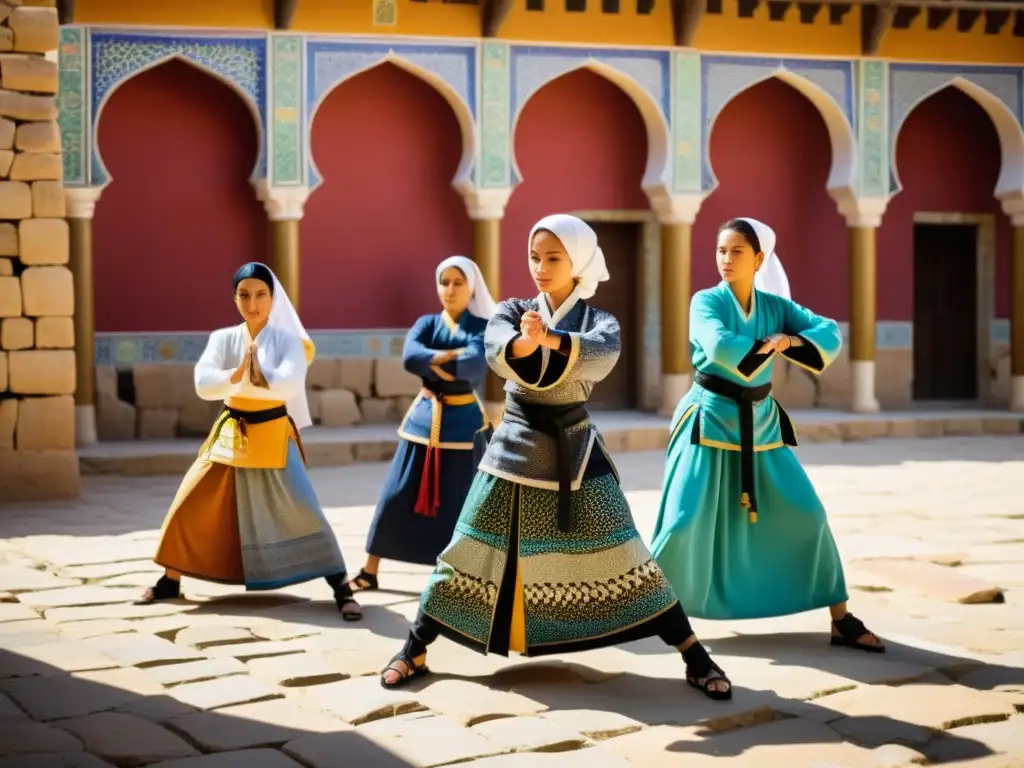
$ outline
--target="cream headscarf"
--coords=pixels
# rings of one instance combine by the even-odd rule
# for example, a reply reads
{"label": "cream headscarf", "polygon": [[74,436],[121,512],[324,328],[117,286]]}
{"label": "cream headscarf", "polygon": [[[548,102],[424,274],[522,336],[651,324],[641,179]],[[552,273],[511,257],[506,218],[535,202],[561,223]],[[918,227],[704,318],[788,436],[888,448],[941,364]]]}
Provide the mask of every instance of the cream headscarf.
{"label": "cream headscarf", "polygon": [[440,281],[441,276],[445,270],[453,267],[459,269],[465,277],[471,293],[471,298],[467,308],[470,313],[482,319],[488,320],[492,317],[497,308],[479,266],[467,257],[456,255],[445,259],[436,267],[436,280]]}
{"label": "cream headscarf", "polygon": [[757,235],[761,249],[765,255],[761,267],[755,275],[755,288],[763,292],[774,294],[791,301],[791,292],[787,275],[775,250],[776,244],[776,234],[769,226],[755,219],[749,218],[739,219],[751,225]]}
{"label": "cream headscarf", "polygon": [[[235,281],[236,287],[239,280],[250,277],[265,280],[264,270],[271,276],[273,294],[271,307],[266,327],[299,338],[303,344],[307,367],[315,352],[315,347],[301,321],[283,286],[270,268],[258,262],[253,262],[242,267],[236,273]],[[301,429],[312,424],[304,382],[295,396],[286,402],[286,408],[297,429]]]}
{"label": "cream headscarf", "polygon": [[[559,239],[571,260],[573,268],[572,274],[576,282],[576,287],[554,316],[545,320],[552,328],[574,306],[577,300],[590,298],[595,294],[599,283],[610,279],[602,249],[598,245],[597,236],[591,227],[577,217],[565,214],[553,214],[545,217],[538,221],[531,230],[528,241],[528,254],[532,244],[534,236],[538,230],[549,230]],[[541,309],[546,309],[547,301],[540,301]]]}

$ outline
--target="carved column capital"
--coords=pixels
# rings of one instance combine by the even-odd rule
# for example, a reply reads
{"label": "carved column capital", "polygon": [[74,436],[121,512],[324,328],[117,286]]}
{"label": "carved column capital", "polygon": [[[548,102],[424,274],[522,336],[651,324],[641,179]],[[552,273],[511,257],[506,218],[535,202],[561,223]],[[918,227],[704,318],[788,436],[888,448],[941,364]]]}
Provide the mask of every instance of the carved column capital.
{"label": "carved column capital", "polygon": [[502,219],[509,199],[513,191],[513,188],[504,188],[484,189],[471,187],[461,191],[463,195],[469,217],[473,220]]}
{"label": "carved column capital", "polygon": [[845,217],[848,228],[877,228],[881,226],[881,222],[889,201],[889,197],[857,197],[841,192],[835,192],[830,189],[830,193],[837,202],[838,211]]}
{"label": "carved column capital", "polygon": [[705,196],[703,192],[680,193],[672,194],[662,185],[654,187],[649,187],[644,190],[657,217],[660,224],[693,224]]}
{"label": "carved column capital", "polygon": [[66,207],[66,218],[77,219],[93,219],[96,205],[103,191],[103,187],[65,187],[64,191]]}
{"label": "carved column capital", "polygon": [[263,203],[270,221],[302,220],[304,213],[304,207],[311,191],[307,186],[270,186],[266,180],[260,180],[255,185],[257,198]]}

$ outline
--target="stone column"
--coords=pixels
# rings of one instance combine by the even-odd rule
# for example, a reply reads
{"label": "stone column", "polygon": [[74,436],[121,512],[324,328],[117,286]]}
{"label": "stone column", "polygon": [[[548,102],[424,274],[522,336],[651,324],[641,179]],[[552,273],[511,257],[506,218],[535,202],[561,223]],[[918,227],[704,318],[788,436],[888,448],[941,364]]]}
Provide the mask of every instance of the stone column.
{"label": "stone column", "polygon": [[1024,412],[1024,213],[1013,215],[1011,219],[1014,229],[1013,249],[1011,259],[1011,298],[1010,321],[1011,386],[1010,409],[1017,412]]}
{"label": "stone column", "polygon": [[0,14],[0,39],[4,48],[0,102],[0,394],[0,503],[76,497],[80,492],[79,466],[75,448],[75,336],[73,328],[74,290],[69,261],[69,231],[61,185],[63,161],[55,98],[58,87],[58,65],[45,55],[58,48],[59,28],[56,8],[16,5]]}
{"label": "stone column", "polygon": [[[500,250],[501,222],[507,202],[511,194],[511,189],[474,189],[464,192],[468,213],[473,222],[474,243],[471,257],[479,267],[494,301],[500,301],[500,271],[501,267]],[[490,404],[501,404],[504,400],[503,381],[492,372],[488,373],[485,385],[485,401]]]}
{"label": "stone column", "polygon": [[296,309],[300,308],[300,260],[299,227],[304,211],[304,205],[310,193],[309,188],[296,186],[282,187],[271,187],[264,180],[257,183],[257,196],[264,204],[270,222],[272,249],[270,264]]}
{"label": "stone column", "polygon": [[875,349],[877,314],[876,234],[888,201],[884,198],[854,199],[840,202],[839,209],[846,217],[850,239],[850,278],[849,351],[851,386],[851,411],[858,413],[876,413],[881,409],[875,394]]}
{"label": "stone column", "polygon": [[66,188],[64,192],[70,240],[70,264],[74,286],[74,340],[76,352],[75,425],[77,445],[88,445],[97,441],[95,383],[95,364],[94,341],[95,337],[92,224],[96,204],[103,189],[95,187]]}
{"label": "stone column", "polygon": [[703,194],[669,195],[647,191],[660,224],[661,243],[660,292],[662,386],[659,415],[672,415],[679,401],[689,389],[692,381],[692,372],[689,343],[689,307],[692,294],[691,277],[692,225],[703,199]]}

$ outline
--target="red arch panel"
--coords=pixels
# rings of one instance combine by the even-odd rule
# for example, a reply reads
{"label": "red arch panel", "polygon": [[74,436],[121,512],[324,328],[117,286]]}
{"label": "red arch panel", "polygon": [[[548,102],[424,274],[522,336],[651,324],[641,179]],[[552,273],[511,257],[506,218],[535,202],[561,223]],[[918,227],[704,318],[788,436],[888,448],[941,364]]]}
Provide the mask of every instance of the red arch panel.
{"label": "red arch panel", "polygon": [[613,83],[588,70],[578,70],[553,80],[530,98],[519,117],[514,136],[516,156],[522,179],[510,200],[501,226],[502,297],[535,295],[537,290],[530,279],[527,264],[527,237],[534,223],[546,214],[586,210],[649,209],[649,202],[641,187],[647,159],[647,136],[643,119],[631,99]]}
{"label": "red arch panel", "polygon": [[779,256],[788,275],[794,300],[830,317],[845,321],[848,315],[848,238],[845,222],[825,187],[831,166],[831,144],[824,121],[812,103],[791,86],[773,77],[744,91],[727,104],[715,121],[710,139],[710,156],[719,185],[702,204],[693,229],[693,252],[692,285],[694,291],[716,284],[720,280],[714,260],[718,226],[732,218],[746,216],[761,220],[776,230]]}
{"label": "red arch panel", "polygon": [[997,214],[995,316],[1006,317],[1009,313],[1009,269],[1012,244],[1012,227],[993,194],[1001,166],[1001,153],[997,133],[987,114],[973,99],[955,87],[947,87],[925,100],[909,114],[898,135],[895,158],[903,190],[890,201],[878,234],[878,313],[880,319],[908,321],[913,320],[913,215],[920,212]]}
{"label": "red arch panel", "polygon": [[472,225],[461,196],[450,186],[462,154],[461,131],[456,116],[444,98],[427,83],[389,62],[346,80],[325,98],[315,117],[312,130],[312,153],[323,181],[309,198],[301,226],[302,318],[309,328],[345,328],[408,327],[420,315],[440,308],[434,288],[434,268],[443,258],[455,254],[472,255]]}
{"label": "red arch panel", "polygon": [[96,331],[206,331],[238,320],[231,299],[230,275],[242,262],[268,259],[267,217],[248,180],[258,154],[258,131],[252,113],[241,97],[219,80],[184,62],[173,60],[146,71],[126,82],[112,95],[101,114],[98,130],[99,148],[111,178],[98,203],[93,224]]}

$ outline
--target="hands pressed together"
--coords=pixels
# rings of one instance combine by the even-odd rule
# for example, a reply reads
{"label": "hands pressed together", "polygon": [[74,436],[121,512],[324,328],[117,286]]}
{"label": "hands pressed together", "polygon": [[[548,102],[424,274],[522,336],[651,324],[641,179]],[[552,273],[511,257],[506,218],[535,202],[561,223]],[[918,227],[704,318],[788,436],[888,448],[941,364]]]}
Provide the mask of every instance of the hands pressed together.
{"label": "hands pressed together", "polygon": [[758,350],[758,354],[767,354],[774,351],[780,354],[790,348],[793,344],[790,336],[783,334],[774,334],[768,338]]}
{"label": "hands pressed together", "polygon": [[250,382],[254,386],[262,388],[269,389],[269,384],[261,371],[257,353],[257,348],[254,344],[249,346],[240,364],[233,373],[230,379],[231,383],[236,385],[240,383],[247,374]]}

